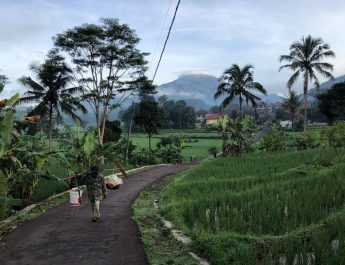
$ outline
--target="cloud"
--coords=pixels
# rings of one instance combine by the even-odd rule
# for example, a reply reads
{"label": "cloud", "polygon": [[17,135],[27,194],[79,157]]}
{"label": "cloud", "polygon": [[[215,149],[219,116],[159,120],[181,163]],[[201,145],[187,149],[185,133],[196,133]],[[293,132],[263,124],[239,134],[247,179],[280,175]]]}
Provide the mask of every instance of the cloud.
{"label": "cloud", "polygon": [[185,70],[180,72],[176,72],[173,74],[179,75],[177,76],[193,75],[208,75],[212,76],[213,75],[210,71],[206,70]]}
{"label": "cloud", "polygon": [[[280,65],[278,59],[279,55],[288,53],[289,45],[304,35],[311,34],[316,37],[322,37],[338,55],[334,60],[328,60],[335,65],[334,76],[345,74],[345,51],[343,47],[345,35],[341,34],[340,25],[345,25],[345,2],[341,0],[323,1],[297,0],[274,1],[270,0],[212,0],[200,0],[198,1],[182,1],[156,78],[155,83],[159,84],[168,82],[189,71],[199,71],[219,77],[223,70],[234,63],[241,65],[249,63],[255,65],[255,79],[265,85],[270,91],[285,93],[287,80],[292,73],[288,71],[277,72]],[[62,31],[84,23],[98,23],[99,17],[114,17],[127,24],[136,31],[141,40],[139,48],[146,52],[154,52],[156,46],[158,47],[155,55],[148,58],[151,64],[148,74],[151,79],[159,57],[175,8],[177,0],[171,2],[171,8],[165,17],[170,1],[149,0],[145,1],[135,0],[76,0],[72,1],[64,0],[55,1],[47,0],[2,0],[0,10],[0,51],[0,68],[12,80],[6,89],[24,91],[16,81],[21,75],[29,75],[28,66],[34,60],[42,61],[46,53],[53,45],[51,38]],[[164,18],[166,20],[162,35],[161,30]],[[296,90],[301,90],[300,84],[296,84]]]}

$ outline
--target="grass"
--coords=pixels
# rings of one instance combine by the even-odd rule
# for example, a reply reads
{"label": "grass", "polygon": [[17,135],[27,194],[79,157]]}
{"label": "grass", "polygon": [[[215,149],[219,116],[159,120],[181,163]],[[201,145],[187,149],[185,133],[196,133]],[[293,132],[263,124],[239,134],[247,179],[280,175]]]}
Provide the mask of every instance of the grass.
{"label": "grass", "polygon": [[133,205],[134,214],[133,218],[137,222],[141,232],[141,236],[151,265],[175,264],[178,265],[195,265],[199,264],[188,254],[189,249],[173,237],[169,229],[165,228],[159,215],[157,210],[154,207],[153,203],[158,197],[160,192],[166,184],[167,182],[171,181],[172,176],[169,176],[154,184],[141,193]]}
{"label": "grass", "polygon": [[345,246],[339,245],[336,256],[331,242],[345,242],[345,209],[344,205],[345,195],[345,165],[332,149],[312,150],[301,152],[267,153],[246,154],[240,157],[222,158],[205,163],[179,176],[163,190],[160,199],[161,213],[194,239],[194,249],[207,257],[212,264],[275,264],[282,258],[286,259],[287,264],[293,264],[297,254],[303,256],[303,260],[307,260],[312,251],[316,257],[318,264],[341,264],[345,254]]}
{"label": "grass", "polygon": [[[190,139],[197,140],[197,142],[189,142],[185,143],[190,147],[183,149],[182,154],[184,161],[189,161],[191,156],[195,156],[199,161],[210,156],[208,152],[208,148],[212,146],[216,146],[220,152],[221,146],[221,141],[217,132],[207,132],[200,130],[178,131],[180,130],[165,130],[160,134],[152,138],[152,145],[153,149],[156,148],[156,145],[159,141],[159,137],[177,134],[182,136],[186,139]],[[135,144],[140,148],[148,148],[148,139],[146,134],[137,133],[139,134],[133,134],[131,139],[132,139],[134,144]]]}

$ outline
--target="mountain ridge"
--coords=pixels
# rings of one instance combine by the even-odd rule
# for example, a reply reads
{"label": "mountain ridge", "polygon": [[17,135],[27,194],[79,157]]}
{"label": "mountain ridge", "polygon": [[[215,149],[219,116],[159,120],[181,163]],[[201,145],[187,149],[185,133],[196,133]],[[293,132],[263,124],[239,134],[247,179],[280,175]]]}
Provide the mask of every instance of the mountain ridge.
{"label": "mountain ridge", "polygon": [[[172,81],[158,86],[158,95],[165,95],[172,99],[177,100],[183,99],[193,107],[198,108],[208,109],[212,106],[219,105],[225,97],[221,97],[216,100],[215,101],[213,96],[216,91],[219,84],[219,79],[211,75],[203,74],[183,74],[176,79]],[[264,102],[273,103],[281,101],[284,98],[275,93],[272,93],[267,95],[258,95]]]}

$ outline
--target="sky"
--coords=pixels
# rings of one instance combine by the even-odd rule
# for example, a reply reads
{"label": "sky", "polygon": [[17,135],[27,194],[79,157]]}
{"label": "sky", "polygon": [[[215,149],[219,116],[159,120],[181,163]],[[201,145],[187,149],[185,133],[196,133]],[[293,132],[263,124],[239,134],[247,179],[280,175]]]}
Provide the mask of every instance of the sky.
{"label": "sky", "polygon": [[[345,74],[345,35],[342,30],[345,23],[345,1],[341,0],[322,1],[318,0],[182,0],[176,18],[155,82],[158,85],[172,81],[182,74],[189,73],[204,73],[219,77],[225,69],[236,63],[240,65],[251,64],[255,67],[254,79],[263,84],[269,93],[286,94],[286,82],[291,74],[289,70],[278,71],[280,65],[278,56],[289,53],[290,44],[309,34],[315,37],[321,37],[336,54],[336,58],[327,60],[335,66],[333,74],[335,77]],[[0,0],[0,73],[9,77],[11,83],[7,85],[2,95],[6,97],[16,92],[24,93],[25,89],[16,81],[24,75],[31,75],[28,66],[34,62],[42,62],[48,50],[53,47],[52,37],[66,30],[85,23],[99,23],[99,18],[104,17],[117,18],[134,29],[141,40],[139,46],[140,50],[151,53],[147,58],[150,66],[148,77],[152,77],[178,0],[32,0]],[[302,87],[300,82],[294,89],[301,93]]]}

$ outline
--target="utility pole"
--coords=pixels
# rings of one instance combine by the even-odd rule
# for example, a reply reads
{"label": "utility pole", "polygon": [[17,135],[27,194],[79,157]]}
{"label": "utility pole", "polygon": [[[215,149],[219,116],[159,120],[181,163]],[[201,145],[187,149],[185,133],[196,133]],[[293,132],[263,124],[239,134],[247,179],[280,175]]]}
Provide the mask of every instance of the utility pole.
{"label": "utility pole", "polygon": [[127,164],[128,159],[129,145],[130,141],[130,137],[132,125],[133,116],[134,112],[134,101],[132,101],[131,114],[129,126],[127,141],[126,151],[125,158],[125,164]]}

